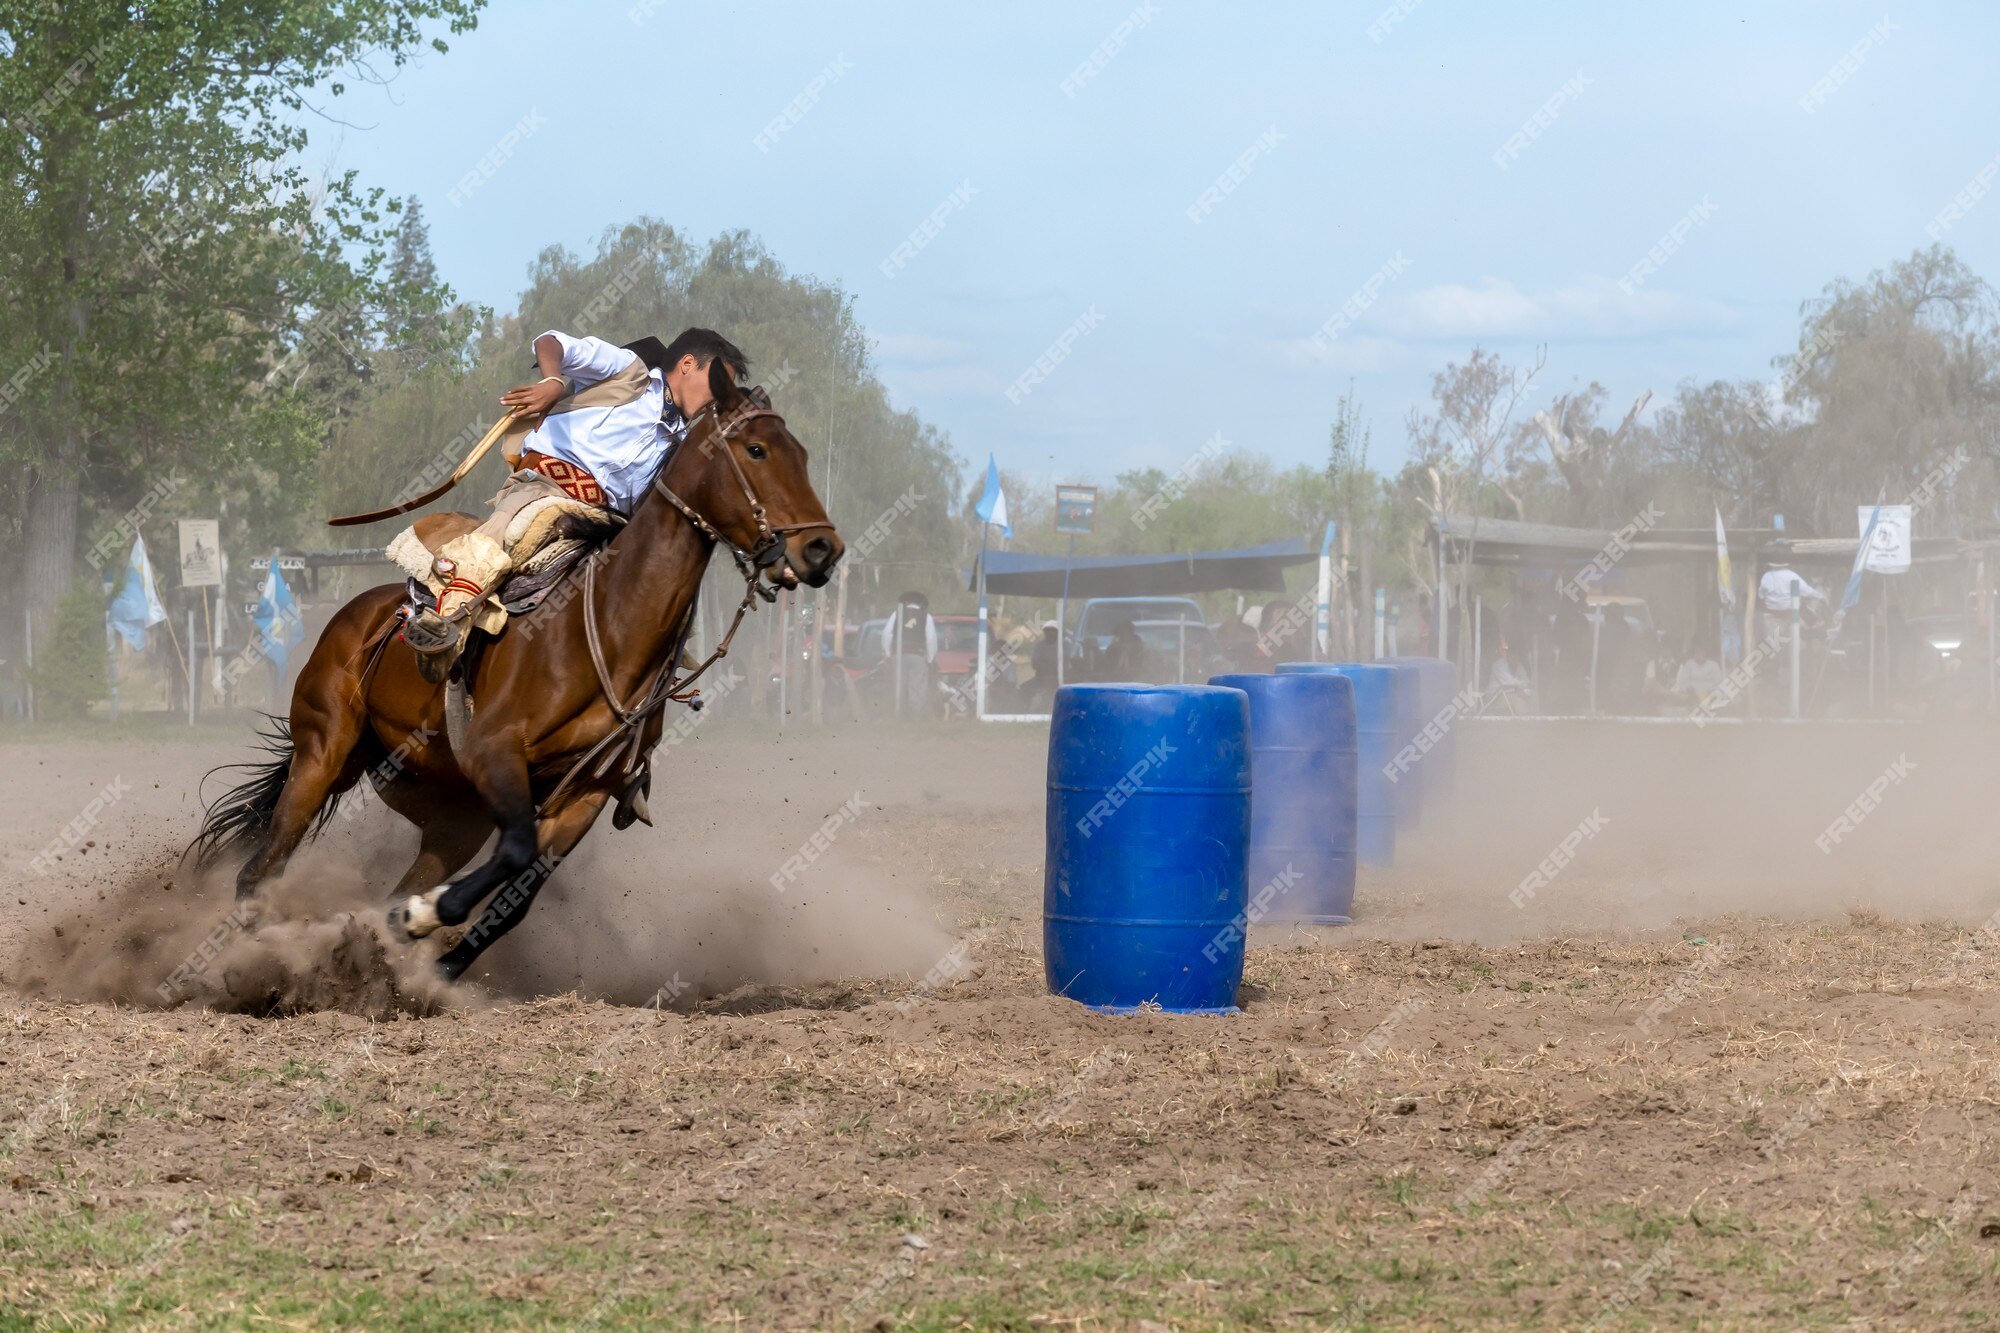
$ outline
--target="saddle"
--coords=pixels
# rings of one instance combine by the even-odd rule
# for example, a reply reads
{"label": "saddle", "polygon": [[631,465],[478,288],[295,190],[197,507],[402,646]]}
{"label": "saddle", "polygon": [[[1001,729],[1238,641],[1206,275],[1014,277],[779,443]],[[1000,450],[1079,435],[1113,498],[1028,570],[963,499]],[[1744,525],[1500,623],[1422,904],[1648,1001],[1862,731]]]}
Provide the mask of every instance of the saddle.
{"label": "saddle", "polygon": [[[602,547],[624,526],[625,518],[611,511],[559,495],[532,500],[508,525],[504,549],[478,534],[482,520],[471,514],[452,512],[422,516],[388,545],[386,556],[408,576],[402,628],[405,638],[416,651],[425,678],[437,684],[448,676],[469,631],[475,628],[491,638],[504,633],[509,617],[534,611],[570,570]],[[419,610],[433,610],[455,574],[462,570],[469,550],[485,556],[475,579],[489,590],[457,616],[436,643],[419,633],[414,618]]]}

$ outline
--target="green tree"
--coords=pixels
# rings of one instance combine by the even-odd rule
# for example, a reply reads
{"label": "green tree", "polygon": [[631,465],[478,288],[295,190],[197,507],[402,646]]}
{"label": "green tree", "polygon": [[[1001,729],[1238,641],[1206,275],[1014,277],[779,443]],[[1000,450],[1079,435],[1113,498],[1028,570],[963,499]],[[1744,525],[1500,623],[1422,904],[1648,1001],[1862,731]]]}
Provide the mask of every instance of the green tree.
{"label": "green tree", "polygon": [[315,183],[298,167],[310,94],[339,94],[346,71],[401,66],[437,22],[461,32],[472,26],[480,0],[259,0],[231,5],[132,5],[104,0],[0,0],[0,303],[0,364],[20,380],[0,421],[0,463],[17,476],[24,599],[43,624],[72,579],[86,489],[116,513],[172,467],[245,492],[240,512],[264,514],[287,507],[278,495],[310,462],[324,430],[311,376],[331,365],[350,377],[363,369],[384,309],[409,307],[385,264],[387,204],[348,173]]}

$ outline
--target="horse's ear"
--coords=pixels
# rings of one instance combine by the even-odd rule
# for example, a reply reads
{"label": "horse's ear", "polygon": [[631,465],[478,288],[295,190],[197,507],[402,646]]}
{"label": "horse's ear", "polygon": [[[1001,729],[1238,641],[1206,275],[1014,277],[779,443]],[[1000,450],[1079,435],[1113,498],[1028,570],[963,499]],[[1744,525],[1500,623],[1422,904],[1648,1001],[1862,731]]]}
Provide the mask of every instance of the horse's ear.
{"label": "horse's ear", "polygon": [[720,409],[726,410],[732,406],[741,393],[732,370],[724,357],[716,356],[710,362],[708,368],[708,382],[712,396]]}

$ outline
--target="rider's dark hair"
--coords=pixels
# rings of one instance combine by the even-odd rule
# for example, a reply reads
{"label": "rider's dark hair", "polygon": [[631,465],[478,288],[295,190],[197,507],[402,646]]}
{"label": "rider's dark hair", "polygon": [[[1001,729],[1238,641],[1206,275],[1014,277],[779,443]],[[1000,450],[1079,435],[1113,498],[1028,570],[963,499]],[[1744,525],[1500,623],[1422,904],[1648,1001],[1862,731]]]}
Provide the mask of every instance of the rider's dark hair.
{"label": "rider's dark hair", "polygon": [[695,327],[683,331],[666,347],[664,367],[676,365],[685,356],[694,356],[698,368],[707,369],[715,359],[722,359],[739,382],[748,378],[748,359],[738,347],[720,334],[710,329]]}

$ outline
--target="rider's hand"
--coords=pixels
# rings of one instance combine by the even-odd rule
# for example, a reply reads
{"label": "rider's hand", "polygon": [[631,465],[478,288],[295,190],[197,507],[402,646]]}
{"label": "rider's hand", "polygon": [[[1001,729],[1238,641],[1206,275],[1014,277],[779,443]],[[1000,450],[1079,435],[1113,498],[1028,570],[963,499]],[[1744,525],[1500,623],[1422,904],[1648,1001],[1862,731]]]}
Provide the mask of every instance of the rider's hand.
{"label": "rider's hand", "polygon": [[502,395],[501,402],[517,417],[541,418],[563,397],[564,385],[560,380],[551,378],[533,384],[514,388]]}

